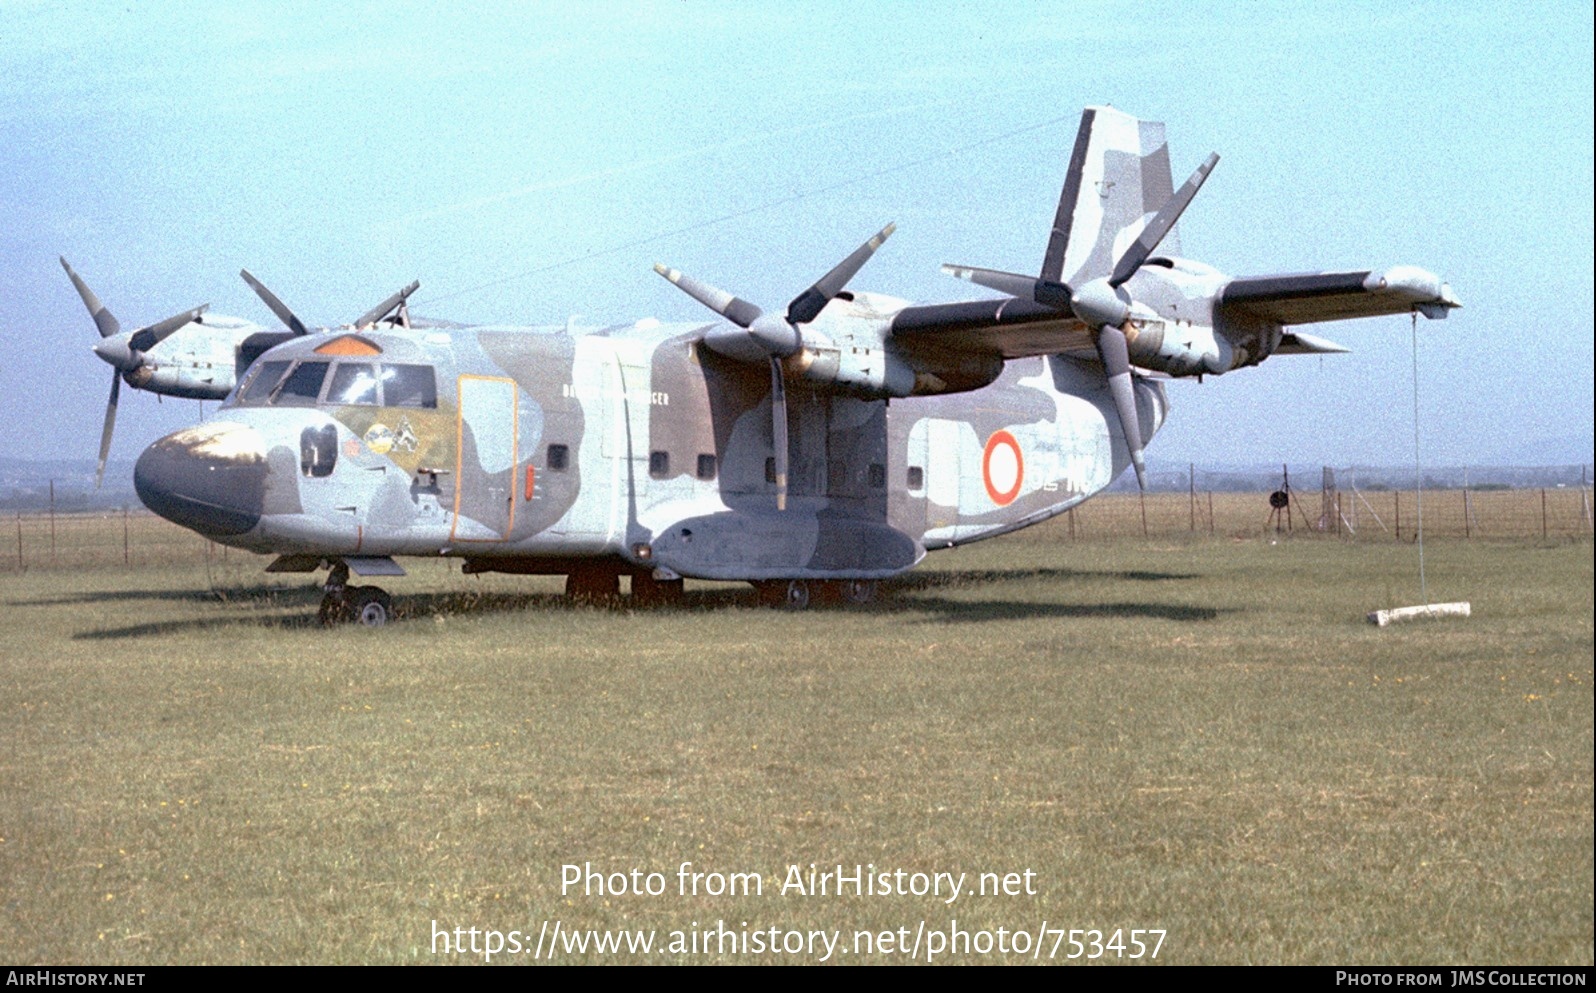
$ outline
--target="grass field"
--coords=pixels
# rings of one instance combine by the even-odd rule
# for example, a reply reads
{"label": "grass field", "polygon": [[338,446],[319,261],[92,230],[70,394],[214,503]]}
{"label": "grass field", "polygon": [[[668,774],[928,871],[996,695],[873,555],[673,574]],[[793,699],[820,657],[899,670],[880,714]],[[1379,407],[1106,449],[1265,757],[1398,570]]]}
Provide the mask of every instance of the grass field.
{"label": "grass field", "polygon": [[[1430,600],[1472,600],[1473,619],[1373,629],[1365,611],[1420,602],[1411,544],[1217,537],[1069,541],[1064,521],[933,557],[871,608],[790,613],[756,609],[747,587],[691,585],[685,608],[650,612],[567,607],[549,580],[462,576],[430,563],[389,584],[405,621],[377,631],[315,627],[316,590],[261,575],[257,559],[0,575],[0,702],[0,961],[19,963],[473,962],[479,955],[434,955],[434,927],[521,931],[528,948],[547,927],[657,929],[660,947],[675,929],[842,931],[934,932],[1136,928],[1165,930],[1159,963],[1592,963],[1593,945],[1593,582],[1591,542],[1430,541],[1426,550]],[[961,897],[781,894],[788,865],[969,874]],[[662,896],[562,894],[562,865],[587,863],[603,872],[659,871]],[[704,872],[757,874],[761,895],[679,895],[679,864]],[[972,895],[979,873],[1029,872],[1034,894]],[[819,953],[737,954],[642,955],[642,961],[816,961]],[[981,952],[980,940],[937,961],[1032,961],[1030,955]],[[558,961],[639,959],[564,952]]]}

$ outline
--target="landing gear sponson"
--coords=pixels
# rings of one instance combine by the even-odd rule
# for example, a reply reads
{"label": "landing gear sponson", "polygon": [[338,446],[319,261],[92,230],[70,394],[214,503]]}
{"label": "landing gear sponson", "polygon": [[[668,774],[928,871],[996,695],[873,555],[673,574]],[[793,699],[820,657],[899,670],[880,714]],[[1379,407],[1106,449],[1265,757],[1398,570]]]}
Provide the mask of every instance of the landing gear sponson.
{"label": "landing gear sponson", "polygon": [[[318,612],[319,621],[327,626],[351,622],[370,627],[385,626],[394,616],[392,597],[378,586],[350,585],[351,571],[362,576],[403,576],[405,571],[389,557],[349,557],[331,560],[309,555],[284,555],[271,564],[266,572],[311,572],[326,566],[328,571]],[[805,610],[816,600],[855,606],[873,603],[879,591],[877,581],[859,579],[821,581],[796,579],[753,581],[758,603],[787,610]],[[565,565],[565,594],[576,603],[611,604],[620,602],[621,571],[602,564]],[[645,571],[629,572],[632,604],[640,608],[679,605],[685,592],[682,578]],[[467,559],[462,570],[467,574],[494,571],[543,575],[550,571],[547,563],[494,563]]]}

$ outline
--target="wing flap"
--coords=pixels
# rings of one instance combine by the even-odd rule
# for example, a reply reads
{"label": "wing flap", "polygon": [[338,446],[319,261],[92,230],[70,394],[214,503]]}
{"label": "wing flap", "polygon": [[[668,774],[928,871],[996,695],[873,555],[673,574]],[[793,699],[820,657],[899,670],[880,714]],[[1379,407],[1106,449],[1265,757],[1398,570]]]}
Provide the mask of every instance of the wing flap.
{"label": "wing flap", "polygon": [[1081,348],[1095,357],[1094,345],[1085,325],[1072,315],[1024,299],[1006,299],[907,307],[894,316],[890,334],[896,342],[910,348],[921,347],[984,355],[998,355],[1006,359],[1070,352]]}
{"label": "wing flap", "polygon": [[1397,314],[1418,310],[1428,317],[1441,317],[1460,304],[1446,283],[1432,273],[1407,265],[1384,270],[1239,277],[1226,285],[1220,296],[1219,307],[1230,316],[1262,319],[1283,325],[1289,325]]}

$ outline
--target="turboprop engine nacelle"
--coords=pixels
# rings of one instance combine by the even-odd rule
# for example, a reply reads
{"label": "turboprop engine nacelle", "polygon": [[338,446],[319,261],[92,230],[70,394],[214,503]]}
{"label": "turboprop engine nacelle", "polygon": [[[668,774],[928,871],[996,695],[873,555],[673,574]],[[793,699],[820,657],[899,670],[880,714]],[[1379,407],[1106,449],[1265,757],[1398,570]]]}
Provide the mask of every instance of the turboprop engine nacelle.
{"label": "turboprop engine nacelle", "polygon": [[1124,327],[1129,358],[1134,365],[1178,377],[1224,373],[1236,366],[1236,352],[1230,341],[1215,332],[1211,326],[1161,319],[1138,319],[1132,318]]}

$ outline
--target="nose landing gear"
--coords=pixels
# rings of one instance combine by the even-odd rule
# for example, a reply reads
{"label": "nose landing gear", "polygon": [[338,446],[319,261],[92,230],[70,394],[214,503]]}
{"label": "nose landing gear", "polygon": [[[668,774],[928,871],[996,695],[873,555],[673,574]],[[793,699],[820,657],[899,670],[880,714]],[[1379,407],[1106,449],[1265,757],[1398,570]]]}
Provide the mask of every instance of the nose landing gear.
{"label": "nose landing gear", "polygon": [[325,626],[351,622],[367,627],[381,627],[393,618],[392,599],[387,592],[376,586],[352,586],[348,584],[349,568],[345,562],[340,561],[333,563],[323,588],[325,592],[318,611],[318,619]]}

